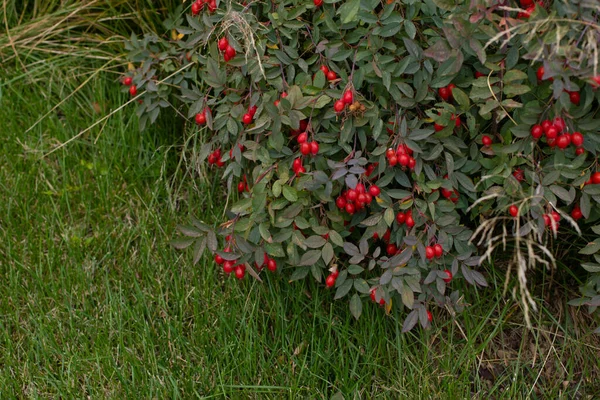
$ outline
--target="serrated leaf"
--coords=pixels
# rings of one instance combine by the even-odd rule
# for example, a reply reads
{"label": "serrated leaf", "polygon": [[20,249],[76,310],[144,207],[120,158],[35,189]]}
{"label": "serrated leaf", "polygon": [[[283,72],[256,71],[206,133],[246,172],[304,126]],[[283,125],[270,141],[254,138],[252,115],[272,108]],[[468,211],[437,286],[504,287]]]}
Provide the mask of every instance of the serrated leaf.
{"label": "serrated leaf", "polygon": [[362,311],[362,301],[359,295],[355,293],[352,297],[351,297],[349,306],[352,314],[357,320],[360,318]]}
{"label": "serrated leaf", "polygon": [[245,213],[251,206],[252,202],[252,198],[245,198],[237,202],[232,206],[230,211],[233,213],[238,214]]}
{"label": "serrated leaf", "polygon": [[470,105],[470,101],[469,98],[465,92],[458,88],[454,88],[452,91],[453,98],[454,98],[456,102],[460,105],[463,110],[468,110]]}
{"label": "serrated leaf", "polygon": [[[417,324],[418,320],[418,310],[412,310],[408,315],[405,320],[403,324],[402,331],[404,333],[408,332]],[[436,3],[439,1],[440,0],[437,0]]]}
{"label": "serrated leaf", "polygon": [[333,258],[334,254],[333,246],[328,242],[323,246],[322,251],[322,258],[326,265],[330,265],[329,264]]}
{"label": "serrated leaf", "polygon": [[357,16],[358,12],[360,8],[360,0],[348,0],[338,8],[337,15],[339,13],[342,24],[346,24],[354,20]]}
{"label": "serrated leaf", "polygon": [[361,221],[360,225],[369,227],[372,226],[376,225],[382,218],[382,214],[381,213],[377,213]]}
{"label": "serrated leaf", "polygon": [[210,251],[215,252],[218,248],[218,241],[215,232],[211,230],[207,232],[207,237],[206,235],[207,243],[206,241],[207,246]]}
{"label": "serrated leaf", "polygon": [[405,284],[402,288],[401,295],[402,301],[405,306],[411,310],[414,304],[414,292],[406,285]]}
{"label": "serrated leaf", "polygon": [[351,256],[355,256],[360,255],[360,252],[357,246],[352,243],[348,242],[344,242],[343,247],[344,250],[347,254]]}
{"label": "serrated leaf", "polygon": [[188,237],[199,237],[203,235],[204,233],[195,227],[191,226],[179,225],[177,225],[176,229],[183,234]]}
{"label": "serrated leaf", "polygon": [[581,266],[587,271],[591,273],[600,273],[600,264],[592,263],[582,263]]}
{"label": "serrated leaf", "polygon": [[297,201],[298,197],[297,190],[285,184],[282,188],[282,192],[284,197],[289,201],[293,203]]}
{"label": "serrated leaf", "polygon": [[363,279],[362,278],[358,278],[354,280],[354,285],[355,289],[361,293],[366,294],[370,293],[370,287],[368,283]]}
{"label": "serrated leaf", "polygon": [[299,263],[300,266],[309,266],[315,264],[321,257],[321,250],[311,250],[302,255],[302,256]]}
{"label": "serrated leaf", "polygon": [[395,216],[394,211],[391,207],[389,209],[388,207],[384,213],[384,220],[387,226],[390,227],[394,221],[395,220]]}
{"label": "serrated leaf", "polygon": [[569,204],[574,200],[575,193],[571,193],[565,189],[559,186],[555,185],[551,185],[549,188],[554,194],[562,200]]}
{"label": "serrated leaf", "polygon": [[169,240],[169,244],[176,248],[177,249],[184,249],[190,246],[196,240],[193,238],[180,238],[176,239]]}
{"label": "serrated leaf", "polygon": [[595,253],[599,251],[600,249],[600,241],[592,241],[594,242],[589,242],[584,248],[579,251],[579,254],[590,255]]}
{"label": "serrated leaf", "polygon": [[326,242],[326,240],[322,237],[318,235],[314,235],[304,240],[304,243],[307,247],[312,248],[320,248],[324,246]]}
{"label": "serrated leaf", "polygon": [[295,269],[290,278],[290,282],[296,281],[302,279],[303,279],[307,276],[310,271],[310,267],[299,267]]}
{"label": "serrated leaf", "polygon": [[582,193],[580,200],[580,209],[584,218],[589,218],[591,210],[590,197],[587,193]]}
{"label": "serrated leaf", "polygon": [[341,247],[344,243],[343,239],[339,233],[336,231],[333,230],[329,231],[329,237],[332,243],[336,245]]}
{"label": "serrated leaf", "polygon": [[201,239],[197,240],[194,246],[193,257],[193,264],[196,265],[199,261],[206,247],[207,241],[206,237]]}
{"label": "serrated leaf", "polygon": [[350,290],[353,286],[353,283],[354,279],[346,279],[337,289],[335,294],[334,299],[335,300],[339,299],[345,296]]}

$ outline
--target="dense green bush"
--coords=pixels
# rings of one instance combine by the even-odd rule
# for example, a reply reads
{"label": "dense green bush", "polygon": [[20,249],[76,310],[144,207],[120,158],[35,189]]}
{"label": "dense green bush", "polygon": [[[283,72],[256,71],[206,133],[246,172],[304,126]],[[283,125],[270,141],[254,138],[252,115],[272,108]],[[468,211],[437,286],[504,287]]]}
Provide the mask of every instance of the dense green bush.
{"label": "dense green bush", "polygon": [[[229,218],[215,230],[199,220],[180,228],[183,237],[172,242],[177,248],[193,247],[196,262],[207,247],[226,271],[242,279],[246,273],[259,280],[263,265],[298,280],[309,276],[335,289],[335,298],[348,297],[353,316],[360,317],[364,298],[409,309],[403,330],[431,324],[431,302],[461,312],[461,295],[452,289],[452,280],[463,277],[469,284],[485,286],[486,280],[476,267],[497,248],[509,245],[525,308],[533,304],[526,287],[526,271],[538,265],[555,266],[551,241],[585,230],[600,233],[600,226],[591,226],[600,216],[600,172],[596,172],[600,121],[597,117],[600,96],[597,45],[600,41],[597,6],[584,1],[543,2],[496,0],[386,0],[331,0],[228,3],[212,1],[188,3],[164,22],[170,36],[133,38],[127,43],[131,67],[122,84],[136,99],[142,127],[156,120],[161,109],[173,106],[210,139],[199,149],[200,159],[222,176],[224,189],[237,199],[229,209]],[[583,247],[580,253],[594,256],[582,266],[592,274],[578,304],[587,304],[592,312],[600,303],[600,268],[600,240]]]}

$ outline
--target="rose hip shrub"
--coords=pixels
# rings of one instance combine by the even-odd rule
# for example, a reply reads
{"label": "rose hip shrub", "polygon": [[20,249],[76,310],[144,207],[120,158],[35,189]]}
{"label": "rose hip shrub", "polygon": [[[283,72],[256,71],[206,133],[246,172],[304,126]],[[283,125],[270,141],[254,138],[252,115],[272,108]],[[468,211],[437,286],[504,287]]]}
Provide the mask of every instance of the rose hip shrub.
{"label": "rose hip shrub", "polygon": [[[178,8],[164,23],[170,34],[164,38],[148,35],[128,41],[130,69],[121,82],[137,105],[142,128],[157,119],[161,108],[172,107],[188,119],[190,128],[209,138],[199,151],[200,161],[222,177],[223,187],[233,198],[227,219],[216,230],[199,220],[179,228],[183,236],[172,243],[178,248],[192,247],[196,262],[207,247],[226,274],[257,279],[268,270],[294,281],[309,277],[335,291],[334,299],[349,298],[350,311],[358,319],[365,301],[391,308],[393,304],[408,310],[403,331],[432,323],[431,305],[462,311],[461,296],[452,287],[456,278],[481,287],[487,283],[476,267],[500,245],[511,242],[512,262],[521,275],[536,264],[554,265],[552,237],[570,237],[581,230],[588,236],[600,233],[600,226],[592,226],[600,215],[600,174],[597,170],[600,86],[597,44],[600,40],[597,10],[583,2],[412,0],[331,0],[228,3],[199,0]],[[576,303],[595,309],[600,303],[600,239],[580,247],[590,279]]]}

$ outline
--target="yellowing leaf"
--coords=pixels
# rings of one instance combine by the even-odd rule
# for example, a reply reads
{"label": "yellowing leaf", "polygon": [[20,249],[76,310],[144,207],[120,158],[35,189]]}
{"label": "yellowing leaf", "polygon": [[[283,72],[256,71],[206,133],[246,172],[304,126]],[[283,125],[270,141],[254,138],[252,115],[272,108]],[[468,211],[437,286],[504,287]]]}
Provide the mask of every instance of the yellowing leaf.
{"label": "yellowing leaf", "polygon": [[392,307],[392,299],[391,297],[388,303],[386,303],[385,308],[386,315],[389,315],[391,311]]}
{"label": "yellowing leaf", "polygon": [[279,49],[278,45],[276,44],[267,44],[266,46],[270,49]]}
{"label": "yellowing leaf", "polygon": [[172,29],[171,34],[172,41],[173,40],[179,40],[183,38],[184,36],[184,34],[180,33],[178,34],[176,29]]}
{"label": "yellowing leaf", "polygon": [[128,65],[128,70],[130,71],[134,71],[135,69],[135,65],[134,67],[133,63],[129,62]]}

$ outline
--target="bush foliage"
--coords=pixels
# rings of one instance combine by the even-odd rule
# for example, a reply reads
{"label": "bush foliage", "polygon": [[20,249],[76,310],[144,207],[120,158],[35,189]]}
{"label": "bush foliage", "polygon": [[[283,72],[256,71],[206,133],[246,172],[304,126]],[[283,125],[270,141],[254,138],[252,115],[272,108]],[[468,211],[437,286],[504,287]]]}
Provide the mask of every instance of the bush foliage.
{"label": "bush foliage", "polygon": [[[122,82],[135,98],[142,127],[155,121],[161,109],[172,107],[187,117],[194,132],[205,131],[209,140],[199,149],[199,159],[222,176],[223,187],[235,200],[228,209],[228,219],[216,229],[198,220],[179,228],[183,236],[172,243],[178,248],[192,247],[196,262],[207,247],[227,273],[259,279],[264,268],[288,275],[292,281],[309,277],[335,290],[335,299],[348,298],[352,314],[358,318],[368,297],[390,309],[393,304],[408,308],[403,330],[431,324],[430,304],[436,304],[458,312],[464,307],[451,282],[458,277],[473,285],[487,285],[477,266],[498,248],[509,249],[526,307],[534,305],[526,287],[526,271],[540,265],[555,267],[552,239],[583,232],[600,234],[600,175],[596,167],[600,140],[598,46],[600,39],[597,6],[585,1],[429,0],[325,0],[234,3],[214,1],[188,3],[174,11],[164,24],[169,33],[165,38],[148,35],[128,41],[130,69]],[[576,303],[594,310],[600,303],[600,239],[580,248],[590,278]]]}

